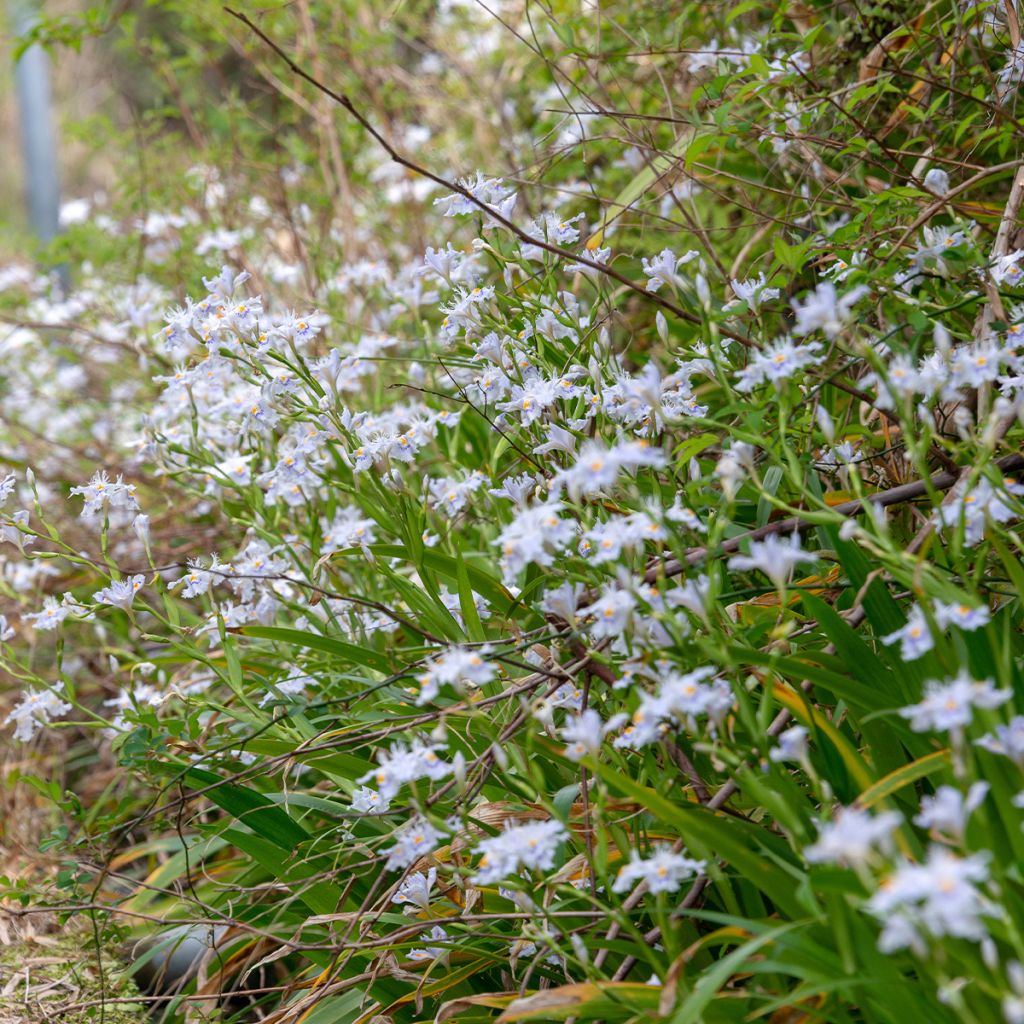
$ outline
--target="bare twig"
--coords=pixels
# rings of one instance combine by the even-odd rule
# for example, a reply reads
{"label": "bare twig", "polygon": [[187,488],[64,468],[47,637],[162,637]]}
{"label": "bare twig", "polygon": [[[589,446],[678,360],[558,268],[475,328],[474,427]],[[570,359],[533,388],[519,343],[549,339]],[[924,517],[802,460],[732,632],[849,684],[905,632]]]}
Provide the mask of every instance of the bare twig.
{"label": "bare twig", "polygon": [[[347,111],[387,154],[392,161],[460,196],[472,203],[491,219],[505,228],[523,242],[587,267],[602,274],[669,311],[679,318],[695,325],[703,325],[700,317],[659,294],[648,291],[644,285],[631,279],[611,266],[563,248],[544,239],[530,234],[476,196],[465,186],[445,178],[416,163],[397,150],[360,111],[346,94],[337,92],[304,70],[288,54],[245,15],[225,6],[226,12],[244,24],[283,60],[292,72],[329,97]],[[756,346],[753,340],[723,326],[719,328],[722,334],[749,347]]]}
{"label": "bare twig", "polygon": [[[818,524],[812,521],[797,515],[771,523],[724,541],[712,554],[719,555],[735,552],[746,542],[759,540],[771,535],[806,531]],[[877,507],[883,508],[917,499],[928,494],[929,483],[919,479],[869,496],[865,501]],[[679,575],[687,565],[694,565],[706,559],[710,553],[705,546],[689,550],[682,563],[676,560],[653,566],[645,573],[644,581],[651,584],[662,576],[670,577]],[[930,486],[937,491],[947,491],[957,483],[960,475],[949,472],[944,472],[931,477]],[[1024,468],[1024,454],[1015,454],[996,461],[994,465],[1003,473],[1013,472]],[[830,511],[843,516],[855,516],[863,510],[865,502],[858,498],[832,507]]]}

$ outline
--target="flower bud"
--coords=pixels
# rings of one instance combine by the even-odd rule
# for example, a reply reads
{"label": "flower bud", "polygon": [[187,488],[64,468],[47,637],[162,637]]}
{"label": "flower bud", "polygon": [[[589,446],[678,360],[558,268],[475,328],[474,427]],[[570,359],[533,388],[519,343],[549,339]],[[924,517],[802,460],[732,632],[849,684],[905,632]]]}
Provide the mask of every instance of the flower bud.
{"label": "flower bud", "polygon": [[946,171],[941,169],[932,167],[926,174],[923,180],[924,188],[935,195],[944,196],[949,190],[950,186],[949,177]]}
{"label": "flower bud", "polygon": [[453,774],[458,786],[460,790],[465,790],[467,778],[465,757],[461,751],[456,751],[452,761]]}
{"label": "flower bud", "polygon": [[150,540],[150,519],[148,515],[140,513],[135,516],[132,523],[132,527],[134,531],[143,544],[148,547]]}
{"label": "flower bud", "polygon": [[959,436],[964,440],[968,440],[970,436],[970,429],[973,425],[974,421],[974,417],[970,409],[963,405],[959,405],[954,411],[952,415],[953,423]]}
{"label": "flower bud", "polygon": [[589,952],[581,936],[574,932],[570,937],[570,941],[577,959],[584,964],[588,964],[590,960]]}
{"label": "flower bud", "polygon": [[832,418],[828,412],[823,406],[819,405],[816,410],[816,419],[819,427],[827,440],[830,444],[834,442],[835,438],[835,427]]}
{"label": "flower bud", "polygon": [[709,308],[711,303],[711,294],[708,282],[703,273],[697,273],[695,280],[696,289],[701,305],[705,308]]}

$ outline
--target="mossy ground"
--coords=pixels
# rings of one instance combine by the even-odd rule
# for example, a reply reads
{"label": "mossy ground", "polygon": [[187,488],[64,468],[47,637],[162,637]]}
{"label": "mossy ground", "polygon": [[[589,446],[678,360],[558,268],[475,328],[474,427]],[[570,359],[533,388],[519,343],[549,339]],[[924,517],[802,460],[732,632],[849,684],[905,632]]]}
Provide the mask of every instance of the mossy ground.
{"label": "mossy ground", "polygon": [[102,956],[102,970],[95,950],[82,934],[0,945],[0,1024],[83,1024],[101,1021],[105,1024],[138,1024],[150,1020],[145,1005],[129,1001],[139,993],[133,982],[125,976],[122,964],[108,953]]}

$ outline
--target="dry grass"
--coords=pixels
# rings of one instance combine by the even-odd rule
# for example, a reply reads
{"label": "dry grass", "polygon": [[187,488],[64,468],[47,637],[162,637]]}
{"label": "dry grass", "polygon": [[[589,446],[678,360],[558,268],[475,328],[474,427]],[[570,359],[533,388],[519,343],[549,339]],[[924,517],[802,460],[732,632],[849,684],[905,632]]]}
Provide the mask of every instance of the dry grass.
{"label": "dry grass", "polygon": [[[131,1024],[149,1019],[144,1005],[119,1000],[129,1000],[138,993],[133,982],[123,976],[123,964],[107,951],[98,959],[86,922],[62,926],[56,915],[47,913],[17,915],[5,912],[13,902],[0,899],[0,1024],[76,1024],[97,1019],[99,1002],[103,1002],[104,1024]],[[54,807],[30,786],[10,783],[21,772],[51,777],[62,761],[61,732],[50,733],[46,747],[25,746],[9,752],[3,761],[0,789],[0,873],[12,883],[26,883],[36,891],[47,888],[58,868],[55,860],[39,852],[39,843],[56,823]]]}
{"label": "dry grass", "polygon": [[[11,884],[44,885],[54,876],[56,865],[52,859],[39,851],[40,842],[56,823],[55,809],[42,795],[30,786],[15,781],[21,774],[46,775],[59,763],[59,751],[53,749],[55,743],[59,744],[61,733],[51,738],[49,751],[37,750],[31,746],[9,745],[2,763],[0,781],[0,872]],[[0,900],[0,947],[23,941],[30,943],[55,932],[59,926],[54,915],[34,915],[27,917],[16,917],[4,912],[7,900]],[[0,700],[0,717],[6,710],[9,700]]]}
{"label": "dry grass", "polygon": [[115,969],[118,965],[105,955],[101,966],[95,954],[86,948],[81,936],[72,934],[59,937],[37,937],[31,941],[26,939],[0,948],[0,1024],[78,1024],[99,1019],[99,1005],[103,1005],[104,1024],[135,1024],[149,1019],[144,1004],[131,1002],[132,997],[138,994],[133,984]]}

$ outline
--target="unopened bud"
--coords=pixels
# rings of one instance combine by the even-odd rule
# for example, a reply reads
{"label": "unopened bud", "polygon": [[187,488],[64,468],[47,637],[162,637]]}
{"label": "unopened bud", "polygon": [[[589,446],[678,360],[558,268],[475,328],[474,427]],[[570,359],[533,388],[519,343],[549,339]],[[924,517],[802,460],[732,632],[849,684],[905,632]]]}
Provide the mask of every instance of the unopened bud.
{"label": "unopened bud", "polygon": [[140,513],[133,519],[132,528],[144,545],[148,547],[150,539],[150,519],[148,515]]}
{"label": "unopened bud", "polygon": [[959,405],[954,411],[952,417],[953,422],[958,434],[962,439],[967,440],[970,435],[970,429],[974,423],[974,417],[970,409],[963,405]]}
{"label": "unopened bud", "polygon": [[1024,996],[1024,966],[1017,960],[1011,960],[1006,964],[1007,977],[1014,992],[1019,996]]}
{"label": "unopened bud", "polygon": [[819,405],[816,410],[816,419],[819,427],[827,440],[830,444],[834,442],[835,436],[835,427],[832,418],[828,412],[823,406]]}
{"label": "unopened bud", "polygon": [[697,273],[695,280],[696,290],[701,303],[705,308],[709,308],[711,303],[711,294],[708,282],[703,273]]}
{"label": "unopened bud", "polygon": [[948,175],[946,171],[940,168],[931,168],[926,174],[923,180],[924,188],[935,195],[942,196],[949,192],[950,184]]}
{"label": "unopened bud", "polygon": [[663,313],[659,310],[656,314],[655,319],[657,331],[659,336],[664,343],[668,343],[668,330],[667,321]]}

